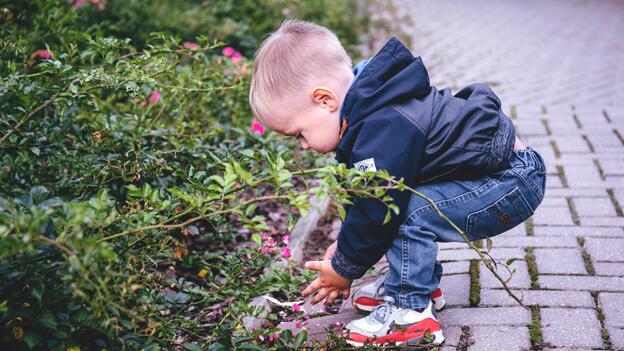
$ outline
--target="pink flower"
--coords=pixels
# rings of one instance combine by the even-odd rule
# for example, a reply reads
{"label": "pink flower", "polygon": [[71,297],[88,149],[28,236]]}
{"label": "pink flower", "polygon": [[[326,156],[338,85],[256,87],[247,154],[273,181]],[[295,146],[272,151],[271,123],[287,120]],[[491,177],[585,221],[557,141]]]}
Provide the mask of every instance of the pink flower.
{"label": "pink flower", "polygon": [[289,248],[288,247],[284,247],[283,249],[282,247],[281,253],[282,257],[287,259],[291,257],[291,253]]}
{"label": "pink flower", "polygon": [[268,235],[267,233],[261,233],[261,237],[263,240],[267,240],[269,236]]}
{"label": "pink flower", "polygon": [[264,254],[269,254],[270,248],[268,246],[264,246],[261,248],[261,252]]}
{"label": "pink flower", "polygon": [[53,58],[53,54],[51,51],[45,50],[37,50],[31,55],[31,59],[39,61],[52,59]]}
{"label": "pink flower", "polygon": [[191,42],[184,42],[183,45],[184,48],[194,50],[199,48],[199,45],[197,43]]}
{"label": "pink flower", "polygon": [[269,341],[272,342],[274,337],[272,336],[274,335],[270,335],[269,337]]}
{"label": "pink flower", "polygon": [[161,93],[158,91],[156,90],[152,92],[149,98],[149,101],[150,105],[154,105],[160,101],[161,99]]}
{"label": "pink flower", "polygon": [[286,245],[290,244],[289,243],[289,235],[285,235],[281,237],[282,244],[283,242]]}
{"label": "pink flower", "polygon": [[271,247],[274,247],[276,244],[275,238],[271,237],[267,240],[267,245]]}
{"label": "pink flower", "polygon": [[292,305],[294,311],[297,312],[299,312],[301,310],[301,306],[300,305],[295,303],[294,305],[293,303],[293,307]]}
{"label": "pink flower", "polygon": [[298,330],[299,329],[302,327],[302,323],[300,322],[296,322],[295,326]]}
{"label": "pink flower", "polygon": [[242,56],[240,52],[236,51],[231,57],[232,62],[235,64],[239,62],[241,60]]}
{"label": "pink flower", "polygon": [[259,338],[262,342],[263,341],[265,340],[265,336],[261,335],[260,334]]}
{"label": "pink flower", "polygon": [[264,135],[265,133],[265,129],[263,125],[254,120],[251,125],[251,131],[256,133],[260,135]]}
{"label": "pink flower", "polygon": [[223,56],[230,57],[232,57],[236,51],[234,48],[230,47],[224,47],[222,50],[222,52]]}
{"label": "pink flower", "polygon": [[81,7],[85,4],[86,0],[75,0],[73,3],[72,7],[76,8],[80,8]]}
{"label": "pink flower", "polygon": [[275,332],[277,333],[273,334],[273,336],[275,339],[279,339],[281,338],[281,334],[279,332]]}

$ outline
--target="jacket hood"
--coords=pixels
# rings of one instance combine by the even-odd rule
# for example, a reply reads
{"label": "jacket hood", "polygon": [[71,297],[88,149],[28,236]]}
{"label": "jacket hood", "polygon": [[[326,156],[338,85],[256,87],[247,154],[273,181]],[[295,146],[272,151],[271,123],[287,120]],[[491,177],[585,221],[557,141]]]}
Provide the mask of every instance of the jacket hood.
{"label": "jacket hood", "polygon": [[420,57],[414,57],[411,53],[396,37],[392,37],[368,63],[348,91],[343,102],[344,107],[341,119],[346,118],[350,126],[381,107],[388,105],[409,97],[419,97],[426,96],[430,90],[430,80],[426,69]]}

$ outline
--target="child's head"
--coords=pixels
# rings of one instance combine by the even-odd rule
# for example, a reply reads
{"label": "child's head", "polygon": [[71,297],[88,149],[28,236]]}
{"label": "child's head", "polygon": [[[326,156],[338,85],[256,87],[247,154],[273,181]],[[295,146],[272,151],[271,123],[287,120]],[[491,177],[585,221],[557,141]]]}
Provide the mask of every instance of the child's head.
{"label": "child's head", "polygon": [[325,153],[334,150],[339,140],[339,117],[340,107],[353,77],[351,60],[334,33],[324,27],[307,22],[291,19],[283,22],[280,28],[266,39],[255,54],[249,97],[251,108],[255,118],[271,129],[283,134],[300,136],[302,147]]}

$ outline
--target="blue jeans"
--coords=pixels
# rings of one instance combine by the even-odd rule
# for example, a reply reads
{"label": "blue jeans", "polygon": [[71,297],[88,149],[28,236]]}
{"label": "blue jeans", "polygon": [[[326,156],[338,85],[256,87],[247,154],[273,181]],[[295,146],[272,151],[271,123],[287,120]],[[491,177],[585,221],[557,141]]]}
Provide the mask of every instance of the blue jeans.
{"label": "blue jeans", "polygon": [[[471,241],[488,238],[504,232],[520,224],[530,217],[543,200],[546,182],[546,171],[544,161],[536,151],[528,147],[513,152],[507,168],[479,179],[469,180],[455,180],[419,185],[414,188],[434,201],[437,207],[458,227],[463,230]],[[412,195],[407,210],[407,216],[391,246],[386,253],[390,268],[384,284],[386,295],[393,297],[397,307],[415,309],[426,307],[430,299],[430,294],[438,287],[443,271],[441,263],[436,262],[438,247],[437,242],[464,242],[462,236],[437,214],[432,205],[424,199],[416,195]]]}

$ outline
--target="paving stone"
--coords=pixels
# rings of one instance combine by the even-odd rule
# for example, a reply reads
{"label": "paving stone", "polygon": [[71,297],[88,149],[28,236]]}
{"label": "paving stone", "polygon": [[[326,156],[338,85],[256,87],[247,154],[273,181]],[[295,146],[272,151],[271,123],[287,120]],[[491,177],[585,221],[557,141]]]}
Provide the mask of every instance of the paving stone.
{"label": "paving stone", "polygon": [[[568,205],[567,200],[564,198],[557,198],[549,197],[547,193],[541,204],[540,203],[540,207],[567,207]],[[548,177],[547,182],[548,183],[550,182],[553,177]]]}
{"label": "paving stone", "polygon": [[602,198],[574,198],[573,201],[575,205],[576,210],[579,216],[616,216],[615,208],[614,208],[610,199],[606,197]]}
{"label": "paving stone", "polygon": [[564,166],[566,178],[570,187],[572,188],[577,187],[594,187],[598,184],[602,183],[602,180],[595,166],[591,164],[591,166]]}
{"label": "paving stone", "polygon": [[595,269],[597,275],[614,276],[620,276],[624,277],[624,263],[600,262],[594,262],[593,265]]}
{"label": "paving stone", "polygon": [[[307,323],[303,324],[309,335],[313,335],[320,340],[324,340],[325,330],[326,327],[330,327],[339,330],[345,325],[349,323],[350,321],[364,317],[363,315],[356,312],[347,312],[343,313],[335,314],[320,317],[310,318]],[[290,322],[283,322],[278,325],[278,328],[282,330],[291,330],[295,335],[304,328],[297,328],[297,324],[302,321],[292,321]]]}
{"label": "paving stone", "polygon": [[[606,192],[606,187],[599,183],[595,183],[593,187],[579,188],[554,188],[546,191],[546,196],[553,197],[602,197]],[[548,185],[548,179],[547,181],[547,187]]]}
{"label": "paving stone", "polygon": [[600,160],[600,164],[603,171],[605,175],[624,175],[624,168],[621,161],[610,161]]}
{"label": "paving stone", "polygon": [[577,347],[593,348],[602,347],[601,328],[594,309],[547,308],[540,309],[541,316],[542,334],[544,342],[556,346],[579,348]]}
{"label": "paving stone", "polygon": [[553,237],[531,236],[524,237],[493,237],[493,247],[498,247],[569,247],[567,248],[579,247],[576,239],[572,237]]}
{"label": "paving stone", "polygon": [[624,327],[624,293],[610,293],[602,292],[598,294],[598,296],[600,305],[605,316],[605,324],[612,326]]}
{"label": "paving stone", "polygon": [[585,141],[580,135],[576,136],[567,136],[565,137],[559,136],[554,139],[560,152],[565,153],[589,153],[590,151],[588,144]]}
{"label": "paving stone", "polygon": [[521,307],[485,307],[483,308],[446,308],[438,313],[438,319],[442,325],[453,325],[457,326],[466,325],[472,326],[477,325],[527,325],[531,323],[531,316],[529,311]]}
{"label": "paving stone", "polygon": [[598,291],[624,291],[624,278],[620,277],[581,276],[551,275],[538,275],[538,284],[543,289],[575,290]]}
{"label": "paving stone", "polygon": [[578,236],[591,237],[620,237],[624,236],[624,229],[621,228],[607,227],[572,226],[533,226],[535,236],[567,236],[574,237]]}
{"label": "paving stone", "polygon": [[475,343],[468,348],[468,350],[488,351],[501,351],[501,341],[504,340],[504,349],[507,351],[520,350],[527,350],[531,347],[528,328],[524,327],[494,326],[473,326],[470,330]]}
{"label": "paving stone", "polygon": [[574,249],[536,249],[534,250],[537,266],[537,271],[541,274],[587,274],[584,262],[582,258],[580,248]]}
{"label": "paving stone", "polygon": [[460,326],[448,326],[442,325],[442,329],[445,340],[441,347],[440,346],[440,351],[456,351],[456,347],[459,342],[462,331]]}
{"label": "paving stone", "polygon": [[619,239],[611,238],[586,238],[585,241],[584,246],[588,253],[592,258],[592,260],[597,261],[624,262],[624,238]]}
{"label": "paving stone", "polygon": [[[447,250],[439,251],[437,257],[437,261],[459,261],[463,260],[480,259],[477,253],[471,249],[462,249],[460,250]],[[504,260],[512,258],[517,258],[521,259],[524,258],[524,251],[520,249],[516,248],[498,248],[494,247],[490,252],[490,254],[494,259],[499,260]]]}
{"label": "paving stone", "polygon": [[470,286],[470,276],[467,274],[461,274],[459,275],[443,275],[440,284],[441,289],[449,306],[456,305],[466,306],[469,302]]}
{"label": "paving stone", "polygon": [[[567,291],[545,290],[512,290],[516,296],[522,299],[524,305],[537,305],[545,307],[577,307],[594,308],[594,302],[589,292],[583,291]],[[480,299],[479,306],[485,307],[490,306],[518,306],[518,303],[504,290],[482,289],[480,293]]]}
{"label": "paving stone", "polygon": [[454,262],[446,262],[442,264],[443,266],[443,275],[450,275],[455,274],[468,273],[469,271],[469,262],[467,261],[456,261]]}
{"label": "paving stone", "polygon": [[624,217],[607,217],[603,216],[599,217],[583,217],[579,217],[581,225],[592,226],[605,226],[620,227],[624,227]]}
{"label": "paving stone", "polygon": [[[512,271],[516,270],[513,274],[512,278],[506,283],[509,288],[523,288],[528,289],[530,286],[530,279],[527,267],[526,262],[517,260],[512,263],[509,267]],[[481,288],[503,288],[502,285],[485,265],[484,263],[480,263],[480,274],[479,279]],[[504,280],[507,280],[510,276],[510,272],[505,268],[499,265],[499,269],[496,270],[498,275]]]}
{"label": "paving stone", "polygon": [[613,348],[616,350],[624,350],[624,328],[611,326],[607,326],[607,330],[609,334],[610,340],[612,343]]}
{"label": "paving stone", "polygon": [[533,216],[533,221],[534,225],[574,225],[570,212],[568,207],[538,207]]}

